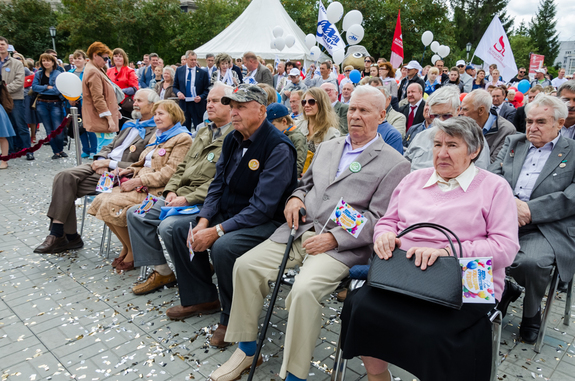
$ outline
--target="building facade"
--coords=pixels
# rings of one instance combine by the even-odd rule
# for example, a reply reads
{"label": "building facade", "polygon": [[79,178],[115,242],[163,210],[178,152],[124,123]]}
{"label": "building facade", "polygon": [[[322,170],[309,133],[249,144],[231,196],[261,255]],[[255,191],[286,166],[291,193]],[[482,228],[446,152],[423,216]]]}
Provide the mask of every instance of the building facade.
{"label": "building facade", "polygon": [[560,49],[559,54],[555,60],[554,65],[560,64],[559,65],[566,70],[566,74],[570,75],[575,73],[575,41],[560,41]]}

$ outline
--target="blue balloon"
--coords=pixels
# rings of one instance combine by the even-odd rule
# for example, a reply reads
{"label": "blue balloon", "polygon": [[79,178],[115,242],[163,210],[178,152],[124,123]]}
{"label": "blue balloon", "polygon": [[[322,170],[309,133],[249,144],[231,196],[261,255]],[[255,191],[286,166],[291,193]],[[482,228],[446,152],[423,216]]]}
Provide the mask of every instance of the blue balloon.
{"label": "blue balloon", "polygon": [[355,69],[350,72],[349,79],[355,84],[359,83],[361,80],[361,73],[356,69]]}
{"label": "blue balloon", "polygon": [[524,94],[525,94],[529,91],[530,87],[530,83],[528,80],[524,79],[522,80],[521,80],[517,86],[517,89]]}

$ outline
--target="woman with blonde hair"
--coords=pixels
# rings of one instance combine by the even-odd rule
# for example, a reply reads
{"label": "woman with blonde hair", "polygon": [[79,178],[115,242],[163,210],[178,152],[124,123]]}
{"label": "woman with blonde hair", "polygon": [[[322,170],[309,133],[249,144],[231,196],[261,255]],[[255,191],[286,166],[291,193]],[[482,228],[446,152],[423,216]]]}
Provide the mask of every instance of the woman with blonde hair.
{"label": "woman with blonde hair", "polygon": [[326,92],[322,89],[318,87],[314,87],[307,90],[301,102],[303,109],[303,119],[295,121],[301,133],[306,137],[308,145],[308,151],[315,153],[317,146],[321,143],[340,136],[340,132],[337,126],[339,125],[339,119],[332,106],[329,98]]}
{"label": "woman with blonde hair", "polygon": [[123,246],[120,255],[112,264],[116,271],[128,271],[134,269],[134,262],[131,244],[128,231],[126,214],[131,207],[141,203],[150,195],[157,197],[161,196],[164,188],[184,158],[192,143],[190,132],[181,124],[185,122],[184,114],[176,102],[172,100],[163,100],[155,103],[152,109],[157,129],[155,134],[139,157],[138,161],[127,168],[121,170],[117,173],[121,186],[114,186],[111,193],[102,193],[95,198],[88,212],[105,222],[113,233],[118,237]]}

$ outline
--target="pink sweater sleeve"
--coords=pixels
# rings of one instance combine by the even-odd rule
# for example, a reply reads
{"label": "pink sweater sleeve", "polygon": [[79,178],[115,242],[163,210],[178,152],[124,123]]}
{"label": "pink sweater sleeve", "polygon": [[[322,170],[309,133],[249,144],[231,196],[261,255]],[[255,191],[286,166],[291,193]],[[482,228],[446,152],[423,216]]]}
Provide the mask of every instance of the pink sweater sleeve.
{"label": "pink sweater sleeve", "polygon": [[374,232],[373,239],[375,243],[375,241],[379,235],[385,232],[393,232],[396,234],[398,233],[399,211],[399,196],[404,186],[405,186],[406,180],[409,176],[403,179],[393,192],[389,203],[388,208],[385,214],[376,224],[374,228]]}

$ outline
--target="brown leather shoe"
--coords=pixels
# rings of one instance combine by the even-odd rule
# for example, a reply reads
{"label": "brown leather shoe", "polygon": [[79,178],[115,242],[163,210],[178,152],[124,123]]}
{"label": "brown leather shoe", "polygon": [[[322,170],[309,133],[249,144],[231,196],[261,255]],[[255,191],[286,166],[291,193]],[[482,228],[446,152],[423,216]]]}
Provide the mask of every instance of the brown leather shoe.
{"label": "brown leather shoe", "polygon": [[75,238],[68,242],[68,244],[66,248],[68,250],[74,250],[81,249],[84,245],[83,241],[80,235],[78,234],[76,234],[76,238]]}
{"label": "brown leather shoe", "polygon": [[128,254],[124,254],[126,255],[120,256],[114,259],[111,265],[114,268],[120,264],[124,259],[127,255]]}
{"label": "brown leather shoe", "polygon": [[48,235],[43,243],[37,247],[34,251],[34,253],[45,254],[56,253],[60,253],[66,251],[69,243],[65,235],[61,237],[56,237],[52,235]]}
{"label": "brown leather shoe", "polygon": [[145,282],[137,285],[132,288],[133,293],[136,295],[142,295],[150,293],[159,289],[165,286],[167,287],[171,287],[177,284],[176,278],[173,272],[166,276],[160,275],[157,271],[153,271]]}
{"label": "brown leather shoe", "polygon": [[225,334],[227,330],[227,326],[220,324],[218,324],[218,326],[216,330],[213,334],[210,340],[211,345],[219,348],[223,348],[229,346],[231,343],[225,341]]}
{"label": "brown leather shoe", "polygon": [[344,302],[347,296],[348,291],[347,287],[336,294],[336,299],[340,302]]}
{"label": "brown leather shoe", "polygon": [[134,265],[134,261],[126,262],[128,261],[122,261],[115,267],[116,273],[120,273],[123,271],[127,272],[135,269]]}
{"label": "brown leather shoe", "polygon": [[190,317],[194,316],[212,314],[221,311],[220,301],[216,299],[216,301],[205,303],[189,306],[175,306],[170,308],[166,311],[166,315],[173,320],[181,320]]}

